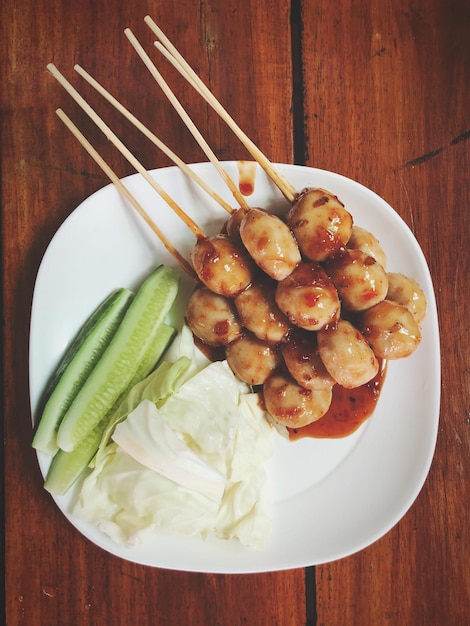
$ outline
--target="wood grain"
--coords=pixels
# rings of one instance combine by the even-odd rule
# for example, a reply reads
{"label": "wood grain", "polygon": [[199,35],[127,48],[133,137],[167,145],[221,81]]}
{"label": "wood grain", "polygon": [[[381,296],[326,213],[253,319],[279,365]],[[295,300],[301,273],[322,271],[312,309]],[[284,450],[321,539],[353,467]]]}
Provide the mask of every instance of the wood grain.
{"label": "wood grain", "polygon": [[[47,72],[46,64],[52,60],[91,102],[148,168],[166,165],[167,160],[102,103],[73,72],[74,62],[82,65],[189,162],[201,160],[200,151],[166,101],[122,33],[129,26],[148,50],[154,41],[142,18],[151,13],[254,140],[274,159],[289,162],[292,158],[291,76],[288,2],[278,2],[273,8],[266,2],[211,2],[122,3],[113,1],[72,3],[42,1],[35,3],[6,1],[2,14],[2,76],[6,77],[2,90],[2,228],[5,337],[4,348],[5,428],[6,613],[8,625],[145,624],[273,624],[299,624],[305,621],[304,571],[243,576],[209,576],[152,569],[122,561],[94,547],[69,525],[42,487],[39,471],[30,445],[31,429],[28,396],[28,328],[33,285],[41,257],[58,226],[85,197],[109,182],[53,114],[60,105],[85,132],[121,176],[130,173],[130,169]],[[169,72],[169,81],[205,136],[209,137],[220,158],[245,158],[244,148],[200,98]]]}
{"label": "wood grain", "polygon": [[[463,0],[339,0],[279,0],[185,0],[120,2],[113,0],[70,2],[63,0],[4,0],[0,27],[1,99],[1,151],[4,433],[6,616],[8,626],[99,624],[290,625],[323,625],[463,626],[470,622],[469,531],[467,512],[470,495],[470,360],[468,277],[470,272],[469,237],[469,95],[470,61],[468,3]],[[314,568],[243,576],[204,575],[147,568],[115,558],[92,545],[67,522],[44,490],[32,449],[28,389],[28,331],[34,281],[43,253],[60,224],[83,199],[109,182],[57,119],[54,110],[61,105],[97,146],[120,176],[131,173],[130,168],[45,70],[51,60],[84,93],[149,169],[169,162],[87,88],[72,68],[78,62],[191,163],[202,159],[200,151],[134,53],[122,32],[129,26],[149,51],[154,41],[142,18],[148,13],[159,23],[243,128],[273,161],[300,162],[342,173],[374,189],[392,205],[413,230],[427,258],[434,281],[440,316],[443,378],[439,438],[429,477],[415,504],[395,528],[372,546],[346,559]],[[211,110],[168,68],[169,81],[220,158],[235,159],[247,157],[243,147]]]}
{"label": "wood grain", "polygon": [[465,3],[436,1],[426,2],[362,2],[306,3],[302,17],[307,164],[337,171],[368,185],[387,200],[409,224],[427,257],[436,290],[440,322],[442,354],[442,403],[437,450],[428,480],[411,510],[394,529],[374,545],[352,557],[316,569],[317,624],[462,625],[468,623],[470,591],[468,557],[470,549],[469,525],[464,510],[469,501],[469,333],[468,329],[469,301],[465,278],[469,270],[468,238],[469,234],[469,90],[470,50],[468,44],[469,13]]}

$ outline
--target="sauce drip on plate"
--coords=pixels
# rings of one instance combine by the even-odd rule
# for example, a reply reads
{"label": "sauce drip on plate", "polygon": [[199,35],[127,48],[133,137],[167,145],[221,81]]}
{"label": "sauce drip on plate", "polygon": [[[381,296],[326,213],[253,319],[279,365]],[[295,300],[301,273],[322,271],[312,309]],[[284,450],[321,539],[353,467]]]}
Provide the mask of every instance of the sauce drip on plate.
{"label": "sauce drip on plate", "polygon": [[251,195],[254,191],[254,184],[256,172],[256,162],[250,161],[244,161],[242,160],[237,162],[239,177],[239,189],[242,195],[247,196]]}

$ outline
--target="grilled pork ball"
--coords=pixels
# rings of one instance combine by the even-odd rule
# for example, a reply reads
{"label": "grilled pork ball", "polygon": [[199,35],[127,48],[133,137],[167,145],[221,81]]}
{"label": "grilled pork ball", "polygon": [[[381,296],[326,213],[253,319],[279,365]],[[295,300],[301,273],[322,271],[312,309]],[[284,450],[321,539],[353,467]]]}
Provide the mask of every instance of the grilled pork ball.
{"label": "grilled pork ball", "polygon": [[248,384],[253,386],[263,384],[265,381],[280,364],[281,358],[279,352],[270,345],[258,339],[250,333],[245,333],[238,339],[226,347],[226,356],[229,366],[239,379]]}
{"label": "grilled pork ball", "polygon": [[230,297],[235,296],[242,291],[251,283],[253,275],[253,263],[244,247],[238,244],[225,235],[221,234],[212,237],[202,237],[198,239],[191,253],[191,260],[194,268],[199,278],[209,289],[218,294]]}
{"label": "grilled pork ball", "polygon": [[359,319],[358,324],[364,336],[371,346],[375,354],[379,357],[390,360],[406,357],[413,353],[421,341],[421,334],[418,324],[410,311],[404,306],[388,300],[384,300],[361,314]]}
{"label": "grilled pork ball", "polygon": [[326,270],[338,292],[343,307],[351,311],[363,311],[386,298],[388,287],[388,279],[385,271],[375,258],[360,250],[354,249],[345,251],[329,259],[325,265]]}
{"label": "grilled pork ball", "polygon": [[266,409],[277,422],[287,427],[300,428],[320,419],[328,410],[331,404],[332,394],[331,388],[316,390],[306,389],[298,384],[289,374],[282,372],[275,372],[266,381],[263,388],[263,393]]}
{"label": "grilled pork ball", "polygon": [[340,304],[337,291],[325,271],[318,263],[301,263],[289,276],[279,283],[276,290],[275,299],[279,308],[287,317],[292,324],[306,330],[317,330],[337,319],[340,311]]}
{"label": "grilled pork ball", "polygon": [[404,306],[410,311],[418,324],[422,322],[426,314],[427,306],[426,296],[416,280],[401,273],[388,273],[388,290],[386,299],[395,302]]}
{"label": "grilled pork ball", "polygon": [[302,253],[308,260],[321,262],[345,247],[350,238],[353,225],[353,220],[351,215],[337,197],[324,189],[312,188],[303,190],[289,212],[287,218],[287,222],[293,232]]}
{"label": "grilled pork ball", "polygon": [[204,343],[210,346],[225,346],[239,337],[242,332],[242,326],[232,300],[213,292],[206,287],[197,287],[190,296],[186,311],[186,321],[193,334]]}
{"label": "grilled pork ball", "polygon": [[317,333],[318,346],[321,359],[332,378],[343,387],[350,389],[358,387],[370,381],[378,373],[379,365],[377,358],[364,337],[359,330],[346,320],[340,319],[335,323]]}
{"label": "grilled pork ball", "polygon": [[249,287],[236,297],[234,303],[241,321],[243,325],[260,339],[269,343],[275,344],[285,340],[291,326],[288,319],[280,310],[275,301],[275,291],[277,283],[267,278],[252,283]]}
{"label": "grilled pork ball", "polygon": [[298,384],[307,389],[327,389],[333,386],[335,382],[326,369],[321,359],[319,354],[316,334],[306,331],[297,330],[289,335],[288,341],[281,348],[281,352],[286,366],[292,377],[296,380]]}
{"label": "grilled pork ball", "polygon": [[257,265],[272,278],[278,281],[287,277],[301,261],[300,251],[289,227],[278,217],[261,209],[253,208],[247,211],[240,224],[240,235],[244,245]]}
{"label": "grilled pork ball", "polygon": [[354,225],[353,224],[352,233],[347,245],[348,249],[357,249],[371,256],[386,270],[386,256],[377,238],[372,233],[361,227]]}

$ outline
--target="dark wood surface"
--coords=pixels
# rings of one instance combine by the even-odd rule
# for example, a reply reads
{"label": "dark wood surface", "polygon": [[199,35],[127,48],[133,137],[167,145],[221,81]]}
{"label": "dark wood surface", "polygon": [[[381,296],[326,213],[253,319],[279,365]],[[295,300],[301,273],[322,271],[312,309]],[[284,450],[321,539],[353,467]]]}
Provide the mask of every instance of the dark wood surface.
{"label": "dark wood surface", "polygon": [[[251,625],[464,626],[470,622],[470,543],[468,513],[470,497],[470,398],[469,270],[470,8],[466,0],[378,0],[302,1],[234,0],[145,2],[38,0],[3,0],[0,37],[2,81],[1,172],[3,281],[3,381],[4,407],[6,624],[14,625],[140,624]],[[369,186],[392,205],[413,230],[428,260],[435,287],[440,319],[442,358],[442,402],[437,449],[428,479],[412,508],[385,537],[353,556],[314,568],[250,575],[208,575],[158,570],[122,561],[96,548],[70,526],[44,490],[33,450],[28,393],[28,340],[30,309],[35,277],[44,251],[59,225],[84,198],[109,182],[53,114],[62,105],[98,145],[119,176],[131,173],[130,167],[111,149],[48,73],[45,65],[52,60],[68,77],[77,62],[104,83],[188,162],[206,160],[152,82],[122,32],[129,26],[148,47],[154,39],[142,20],[147,13],[159,23],[243,128],[273,161],[304,164],[336,171]],[[247,157],[238,141],[201,100],[174,77],[174,84],[219,158],[236,159]],[[151,169],[168,163],[116,116],[115,124],[125,132],[132,150]]]}

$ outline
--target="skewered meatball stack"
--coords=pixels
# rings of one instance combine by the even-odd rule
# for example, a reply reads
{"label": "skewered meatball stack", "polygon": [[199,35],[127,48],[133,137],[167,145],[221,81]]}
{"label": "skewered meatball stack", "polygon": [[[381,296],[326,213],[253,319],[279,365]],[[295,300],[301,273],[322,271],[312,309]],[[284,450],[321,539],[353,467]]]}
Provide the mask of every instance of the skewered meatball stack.
{"label": "skewered meatball stack", "polygon": [[222,346],[229,365],[240,379],[252,386],[261,386],[266,409],[277,422],[288,427],[299,428],[319,419],[329,410],[334,384],[352,389],[366,384],[378,374],[381,360],[395,359],[407,356],[415,350],[421,339],[420,324],[426,313],[426,300],[423,292],[414,279],[395,273],[387,273],[385,254],[373,234],[353,224],[353,218],[336,196],[324,189],[308,188],[300,193],[284,219],[257,208],[237,210],[229,219],[222,235],[198,241],[192,255],[193,264],[202,284],[197,286],[190,298],[187,310],[187,323],[198,340],[209,347]]}

